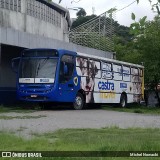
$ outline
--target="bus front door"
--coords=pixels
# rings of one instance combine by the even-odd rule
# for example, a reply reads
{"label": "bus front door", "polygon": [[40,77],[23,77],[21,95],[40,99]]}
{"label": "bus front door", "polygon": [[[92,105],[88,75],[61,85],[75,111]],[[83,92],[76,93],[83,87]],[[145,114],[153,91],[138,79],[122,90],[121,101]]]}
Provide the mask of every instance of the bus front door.
{"label": "bus front door", "polygon": [[70,60],[69,58],[70,61],[67,61],[68,56],[66,54],[64,58],[64,55],[61,60],[60,66],[59,79],[59,89],[60,101],[65,102],[73,102],[75,97],[75,87],[76,87],[74,83],[73,73],[74,71],[74,62],[72,58],[74,57],[70,56],[69,55]]}

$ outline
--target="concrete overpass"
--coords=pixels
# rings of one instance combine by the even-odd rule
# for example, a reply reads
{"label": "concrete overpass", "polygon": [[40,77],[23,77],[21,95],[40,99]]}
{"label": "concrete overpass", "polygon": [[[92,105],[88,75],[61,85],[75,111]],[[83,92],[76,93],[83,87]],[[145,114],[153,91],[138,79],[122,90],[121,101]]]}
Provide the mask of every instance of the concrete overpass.
{"label": "concrete overpass", "polygon": [[12,72],[11,67],[11,59],[20,55],[20,52],[25,48],[59,48],[91,54],[95,55],[99,55],[104,57],[113,58],[113,54],[111,53],[85,47],[71,43],[69,41],[67,33],[71,25],[70,18],[68,10],[54,3],[49,3],[44,0],[1,0],[0,3],[0,104],[7,103],[13,103],[15,100],[15,93],[16,75]]}

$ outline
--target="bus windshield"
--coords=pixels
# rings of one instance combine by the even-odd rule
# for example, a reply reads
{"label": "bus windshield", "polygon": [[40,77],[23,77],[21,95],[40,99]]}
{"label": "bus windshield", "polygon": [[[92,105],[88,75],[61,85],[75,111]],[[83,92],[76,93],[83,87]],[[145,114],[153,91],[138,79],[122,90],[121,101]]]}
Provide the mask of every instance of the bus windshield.
{"label": "bus windshield", "polygon": [[[26,57],[28,58],[23,58],[21,61],[20,67],[19,76],[20,79],[31,78],[39,79],[39,83],[40,82],[40,78],[41,78],[41,82],[44,78],[47,78],[49,83],[49,79],[54,79],[55,77],[56,68],[58,59],[52,58],[34,58]],[[36,84],[36,79],[35,82]]]}

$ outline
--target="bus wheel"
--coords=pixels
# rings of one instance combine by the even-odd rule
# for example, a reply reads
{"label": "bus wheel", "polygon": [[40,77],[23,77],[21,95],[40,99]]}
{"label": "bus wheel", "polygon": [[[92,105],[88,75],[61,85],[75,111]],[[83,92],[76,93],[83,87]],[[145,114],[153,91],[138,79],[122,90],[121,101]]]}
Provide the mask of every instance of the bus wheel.
{"label": "bus wheel", "polygon": [[127,98],[125,94],[121,94],[120,101],[120,105],[123,109],[124,108],[127,106]]}
{"label": "bus wheel", "polygon": [[73,104],[73,106],[75,110],[79,110],[83,109],[85,102],[84,103],[84,98],[82,94],[78,92],[76,96],[75,101]]}

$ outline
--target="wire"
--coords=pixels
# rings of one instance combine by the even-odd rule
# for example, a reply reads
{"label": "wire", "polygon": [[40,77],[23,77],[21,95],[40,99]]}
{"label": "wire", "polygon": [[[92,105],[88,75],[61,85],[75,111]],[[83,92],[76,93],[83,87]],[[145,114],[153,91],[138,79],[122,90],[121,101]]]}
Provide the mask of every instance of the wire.
{"label": "wire", "polygon": [[128,5],[116,11],[116,12],[121,11],[127,8],[136,2],[138,1],[136,0],[134,1]]}
{"label": "wire", "polygon": [[72,1],[70,2],[72,3],[74,2],[77,3],[82,0],[75,1],[76,0],[74,0]]}
{"label": "wire", "polygon": [[[133,1],[133,2],[122,8],[117,10],[116,12],[122,11],[123,10],[127,8],[136,2],[138,1],[136,0]],[[82,0],[76,0],[78,1],[72,0],[71,3],[75,2],[76,3],[80,2]],[[60,1],[61,1],[62,0],[60,0]]]}

